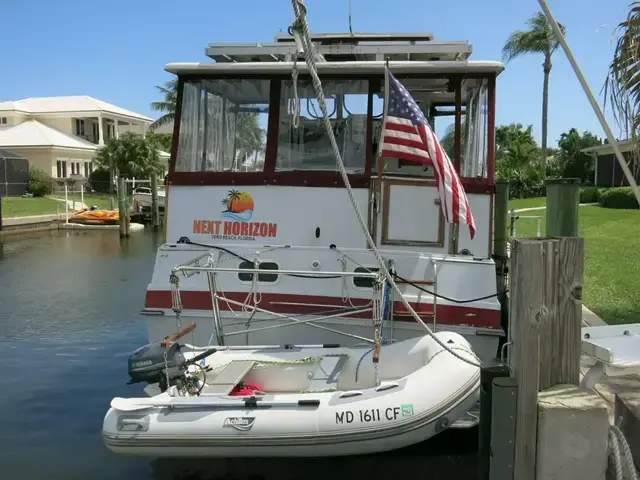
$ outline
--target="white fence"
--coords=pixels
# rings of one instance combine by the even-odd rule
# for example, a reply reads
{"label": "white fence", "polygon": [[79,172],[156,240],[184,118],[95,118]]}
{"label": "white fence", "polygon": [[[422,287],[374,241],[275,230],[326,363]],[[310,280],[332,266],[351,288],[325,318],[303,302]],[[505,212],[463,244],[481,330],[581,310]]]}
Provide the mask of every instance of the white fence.
{"label": "white fence", "polygon": [[537,220],[537,230],[536,236],[541,238],[542,216],[530,215],[521,215],[517,213],[513,208],[509,213],[509,237],[512,238],[517,237],[516,226],[517,221],[522,220]]}

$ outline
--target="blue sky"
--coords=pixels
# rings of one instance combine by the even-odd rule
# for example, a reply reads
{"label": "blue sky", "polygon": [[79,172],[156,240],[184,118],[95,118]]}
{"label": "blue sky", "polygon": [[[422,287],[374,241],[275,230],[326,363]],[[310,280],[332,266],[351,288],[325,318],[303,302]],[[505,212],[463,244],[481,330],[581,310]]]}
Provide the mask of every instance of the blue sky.
{"label": "blue sky", "polygon": [[[180,61],[208,61],[203,51],[209,42],[270,42],[279,30],[285,31],[293,18],[291,0],[249,0],[239,1],[207,0],[172,1],[166,0],[111,0],[107,3],[72,0],[5,0],[0,3],[4,43],[0,51],[0,101],[20,99],[24,97],[86,94],[156,118],[158,114],[151,111],[149,104],[160,98],[154,87],[172,78],[163,68],[166,63]],[[525,22],[539,7],[537,0],[450,0],[446,2],[429,0],[352,0],[353,31],[372,32],[433,32],[438,40],[468,40],[473,46],[472,60],[501,60],[501,49],[510,32],[525,27]],[[627,15],[629,0],[547,0],[556,20],[566,25],[568,42],[590,86],[602,105],[601,90],[612,55],[614,27]],[[499,77],[497,97],[497,124],[519,122],[533,125],[536,138],[540,136],[542,78],[542,56],[527,56],[513,61]],[[561,133],[572,127],[590,131],[602,137],[604,133],[561,48],[555,55],[550,87],[549,145],[555,145]],[[318,32],[347,31],[348,0],[307,0],[311,30]],[[618,132],[609,116],[614,132]]]}

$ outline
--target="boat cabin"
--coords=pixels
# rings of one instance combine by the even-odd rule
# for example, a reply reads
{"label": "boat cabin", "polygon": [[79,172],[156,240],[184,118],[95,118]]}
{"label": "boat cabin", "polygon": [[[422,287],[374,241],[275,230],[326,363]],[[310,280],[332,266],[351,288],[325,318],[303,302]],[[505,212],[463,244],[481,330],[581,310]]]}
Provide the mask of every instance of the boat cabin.
{"label": "boat cabin", "polygon": [[[493,214],[495,95],[496,76],[504,69],[500,62],[470,62],[471,45],[466,42],[437,42],[431,34],[325,34],[312,36],[322,60],[316,65],[327,100],[328,113],[359,209],[367,217],[368,227],[379,249],[472,255],[477,258],[490,258]],[[298,53],[292,36],[279,34],[272,44],[210,44],[205,53],[215,61],[211,63],[170,63],[165,69],[178,75],[178,99],[169,174],[166,242],[171,243],[185,236],[198,243],[320,246],[337,245],[343,248],[367,248],[366,240],[358,224],[341,177],[304,59]],[[444,222],[432,168],[392,158],[378,158],[378,144],[383,121],[385,65],[403,83],[427,117],[462,179],[477,226],[474,240],[464,224],[457,232]]]}

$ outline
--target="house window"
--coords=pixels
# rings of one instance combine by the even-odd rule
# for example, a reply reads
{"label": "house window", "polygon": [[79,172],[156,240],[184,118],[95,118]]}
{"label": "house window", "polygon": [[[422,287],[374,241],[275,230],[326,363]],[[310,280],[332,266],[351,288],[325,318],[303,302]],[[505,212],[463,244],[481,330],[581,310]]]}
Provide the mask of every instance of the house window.
{"label": "house window", "polygon": [[67,174],[67,168],[66,161],[57,160],[57,177],[60,178],[66,178]]}
{"label": "house window", "polygon": [[85,123],[84,119],[75,119],[76,135],[80,136],[84,136],[85,134]]}
{"label": "house window", "polygon": [[0,125],[6,125],[7,123],[7,117],[0,117]]}
{"label": "house window", "polygon": [[90,173],[90,164],[89,162],[85,162],[84,165],[84,175],[85,177],[89,177]]}
{"label": "house window", "polygon": [[93,141],[97,143],[99,139],[99,124],[97,123],[92,123],[93,139]]}

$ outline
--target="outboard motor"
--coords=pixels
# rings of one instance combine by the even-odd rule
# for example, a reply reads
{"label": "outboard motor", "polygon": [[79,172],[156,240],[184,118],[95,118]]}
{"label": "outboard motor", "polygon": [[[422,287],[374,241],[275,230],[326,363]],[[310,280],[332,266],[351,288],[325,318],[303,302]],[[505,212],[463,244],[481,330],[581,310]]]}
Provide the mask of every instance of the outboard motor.
{"label": "outboard motor", "polygon": [[[181,329],[178,333],[166,338],[161,342],[149,344],[139,348],[131,354],[128,360],[128,373],[130,378],[128,385],[143,382],[150,384],[157,383],[162,392],[175,385],[179,390],[191,386],[197,380],[194,375],[189,373],[189,366],[196,365],[203,370],[197,363],[217,351],[215,347],[186,360],[181,350],[181,346],[176,340],[193,329],[195,325]],[[195,388],[196,393],[199,393],[200,388]],[[193,387],[187,389],[194,391]]]}
{"label": "outboard motor", "polygon": [[186,361],[184,356],[180,350],[181,346],[177,342],[171,343],[167,348],[163,342],[153,343],[139,348],[131,354],[128,360],[128,372],[130,379],[128,384],[133,384],[142,382],[146,382],[150,384],[158,383],[162,392],[168,388],[167,381],[167,376],[171,384],[185,375]]}

